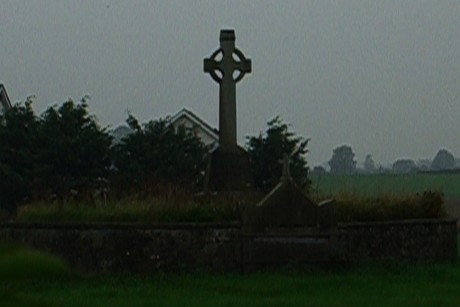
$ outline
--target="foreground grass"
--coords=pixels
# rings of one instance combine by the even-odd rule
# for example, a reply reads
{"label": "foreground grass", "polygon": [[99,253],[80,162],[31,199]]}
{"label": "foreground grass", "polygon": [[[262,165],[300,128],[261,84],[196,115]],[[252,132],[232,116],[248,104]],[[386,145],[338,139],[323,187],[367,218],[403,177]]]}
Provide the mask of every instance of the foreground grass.
{"label": "foreground grass", "polygon": [[269,273],[249,275],[209,275],[199,274],[175,276],[171,275],[156,276],[144,279],[130,278],[126,279],[118,278],[79,280],[65,283],[48,282],[39,284],[35,283],[10,284],[10,290],[19,293],[27,293],[26,298],[38,304],[53,306],[436,306],[457,306],[460,299],[460,266],[456,265],[420,267],[413,268],[401,267],[388,270],[378,269],[368,269],[359,271],[338,273],[316,272],[291,274]]}
{"label": "foreground grass", "polygon": [[[384,267],[369,267],[332,272],[315,269],[301,273],[297,272],[217,275],[197,273],[183,275],[165,274],[158,274],[144,278],[133,276],[80,277],[70,274],[67,267],[58,259],[52,256],[18,247],[0,247],[0,306],[182,306],[361,306],[457,306],[460,299],[460,261],[453,264],[412,266],[395,264]],[[5,274],[5,266],[12,266],[19,274]]]}
{"label": "foreground grass", "polygon": [[[67,264],[59,258],[40,251],[32,250],[16,244],[10,244],[2,243],[0,246],[0,306],[50,306],[50,300],[40,300],[27,294],[27,288],[30,283],[34,284],[40,282],[46,283],[60,281],[66,281],[75,278],[75,275]],[[26,287],[18,292],[11,288],[12,284],[20,285]]]}

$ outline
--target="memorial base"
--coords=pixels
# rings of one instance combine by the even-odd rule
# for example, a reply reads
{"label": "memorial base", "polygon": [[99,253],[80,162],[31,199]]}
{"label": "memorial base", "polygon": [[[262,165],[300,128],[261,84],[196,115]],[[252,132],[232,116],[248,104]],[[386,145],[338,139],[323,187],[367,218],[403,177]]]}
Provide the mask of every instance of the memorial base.
{"label": "memorial base", "polygon": [[211,155],[206,176],[205,188],[205,192],[221,192],[226,191],[230,192],[237,191],[247,191],[252,189],[253,183],[249,158],[248,154],[242,147],[237,146],[229,148],[218,147]]}

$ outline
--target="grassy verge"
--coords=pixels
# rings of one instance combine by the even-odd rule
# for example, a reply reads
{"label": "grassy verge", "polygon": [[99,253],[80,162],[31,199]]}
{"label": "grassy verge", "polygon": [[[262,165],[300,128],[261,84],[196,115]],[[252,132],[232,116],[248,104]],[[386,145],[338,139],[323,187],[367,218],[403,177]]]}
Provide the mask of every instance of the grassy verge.
{"label": "grassy verge", "polygon": [[158,274],[144,278],[129,276],[76,277],[62,261],[50,255],[11,245],[0,245],[0,305],[5,307],[18,306],[162,306],[311,306],[457,306],[460,299],[460,259],[451,264],[435,265],[410,265],[394,264],[384,267],[367,266],[363,268],[334,271],[326,271],[317,269],[301,272],[260,273],[247,275],[230,274],[224,275],[214,275],[198,273],[180,275],[170,274]]}
{"label": "grassy verge", "polygon": [[[154,223],[183,222],[225,222],[239,220],[241,215],[240,210],[243,206],[256,204],[260,199],[261,195],[251,195],[236,199],[230,199],[223,196],[218,197],[178,199],[172,198],[165,199],[159,198],[141,199],[135,198],[109,202],[99,202],[88,204],[77,202],[63,202],[59,204],[41,203],[30,204],[19,208],[16,220],[20,221],[77,222],[131,222]],[[354,193],[342,193],[331,196],[337,200],[337,217],[340,222],[373,221],[412,219],[441,218],[446,216],[443,204],[443,198],[442,193],[434,191],[427,191],[421,194],[405,195],[383,195],[379,197],[364,197]]]}
{"label": "grassy verge", "polygon": [[[0,248],[0,306],[8,307],[19,306],[50,306],[50,300],[37,298],[29,293],[28,289],[29,285],[59,281],[60,282],[66,281],[71,279],[75,276],[65,262],[58,258],[43,252],[33,250],[17,245],[1,243]],[[23,289],[19,291],[14,290],[13,285],[23,285]]]}
{"label": "grassy verge", "polygon": [[30,279],[44,279],[68,277],[72,275],[69,267],[61,259],[52,256],[45,253],[24,248],[23,247],[2,245],[0,248],[0,281]]}
{"label": "grassy verge", "polygon": [[160,275],[141,280],[133,277],[128,279],[114,278],[82,280],[63,283],[52,282],[37,284],[25,283],[12,285],[11,289],[19,293],[28,293],[27,299],[51,306],[213,306],[437,306],[457,306],[460,299],[460,265],[454,265],[411,267],[395,267],[389,270],[367,268],[359,271],[331,273],[314,271],[309,273],[270,273],[247,275]]}
{"label": "grassy verge", "polygon": [[61,203],[49,203],[43,202],[26,205],[19,208],[16,220],[21,221],[59,221],[88,222],[136,222],[157,223],[180,222],[213,222],[237,220],[239,217],[236,203],[220,199],[211,200],[179,199],[145,198],[132,198],[115,201],[105,202],[99,201],[88,204],[77,202],[68,201]]}

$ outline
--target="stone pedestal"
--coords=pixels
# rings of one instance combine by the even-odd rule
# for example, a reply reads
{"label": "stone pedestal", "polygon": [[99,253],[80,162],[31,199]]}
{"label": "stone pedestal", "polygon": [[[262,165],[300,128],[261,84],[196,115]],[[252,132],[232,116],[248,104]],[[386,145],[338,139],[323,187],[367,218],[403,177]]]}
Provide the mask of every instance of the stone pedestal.
{"label": "stone pedestal", "polygon": [[211,155],[206,176],[205,188],[205,192],[224,192],[243,191],[250,190],[253,186],[253,182],[248,153],[242,148],[238,146],[233,146],[229,148],[218,147]]}

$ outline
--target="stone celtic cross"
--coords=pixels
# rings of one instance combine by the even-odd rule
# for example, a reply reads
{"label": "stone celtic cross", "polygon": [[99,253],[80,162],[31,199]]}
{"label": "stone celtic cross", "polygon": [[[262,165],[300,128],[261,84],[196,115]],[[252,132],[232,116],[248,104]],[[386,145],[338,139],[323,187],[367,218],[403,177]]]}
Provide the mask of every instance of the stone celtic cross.
{"label": "stone celtic cross", "polygon": [[204,72],[209,73],[214,80],[219,84],[219,145],[224,148],[237,146],[236,127],[236,84],[243,78],[245,74],[251,72],[251,60],[245,58],[242,52],[235,47],[235,34],[234,30],[221,30],[220,37],[220,48],[213,53],[210,58],[204,59]]}

